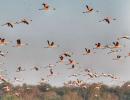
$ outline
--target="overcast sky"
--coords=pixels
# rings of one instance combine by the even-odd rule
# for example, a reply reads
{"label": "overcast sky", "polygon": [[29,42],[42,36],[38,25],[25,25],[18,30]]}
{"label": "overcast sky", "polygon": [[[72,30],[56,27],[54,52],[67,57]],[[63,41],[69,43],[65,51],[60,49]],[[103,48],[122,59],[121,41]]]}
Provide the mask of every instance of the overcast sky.
{"label": "overcast sky", "polygon": [[[29,70],[35,65],[39,65],[37,66],[43,67],[49,64],[56,64],[58,57],[62,52],[67,51],[73,51],[74,53],[72,58],[79,62],[81,68],[93,68],[98,72],[102,72],[114,74],[118,76],[123,80],[130,80],[130,64],[130,58],[124,59],[119,60],[121,61],[113,61],[112,59],[118,54],[123,56],[130,52],[130,44],[129,46],[130,41],[126,40],[121,40],[121,44],[127,46],[124,48],[122,48],[122,52],[115,54],[110,55],[106,55],[109,50],[97,50],[95,55],[89,56],[83,56],[82,53],[85,47],[88,48],[93,48],[95,43],[100,42],[105,45],[108,44],[112,44],[113,40],[114,42],[118,36],[129,35],[130,31],[130,10],[129,12],[130,6],[130,1],[128,0],[83,0],[83,3],[79,0],[20,0],[1,0],[0,5],[0,23],[1,25],[7,22],[14,22],[24,18],[32,19],[31,25],[18,24],[20,25],[15,25],[13,29],[5,26],[0,26],[0,37],[8,40],[13,41],[6,46],[0,46],[0,50],[9,52],[5,58],[0,57],[0,61],[5,63],[0,69],[7,70],[7,78],[12,80],[15,75],[25,80],[23,82],[30,84],[35,84],[42,78],[47,79],[45,75],[49,74],[49,69],[43,69],[43,68],[39,71],[33,71]],[[69,76],[77,71],[76,69],[72,70],[66,69],[72,66],[68,66],[61,64],[57,64],[56,68],[54,68],[54,73],[60,73],[59,77],[51,77],[49,83],[59,86],[64,82],[75,78],[71,78],[67,76]],[[41,8],[43,2],[47,3],[51,6],[56,8],[56,10],[47,12],[37,10]],[[51,49],[47,49],[43,48],[47,45],[46,41],[49,40],[53,41],[60,45],[60,48]],[[16,44],[15,41],[19,38],[24,42],[28,43],[29,45],[22,48],[17,48],[11,47]],[[87,14],[82,13],[85,9],[86,4],[92,6],[94,9],[99,11],[98,13],[94,12]],[[98,22],[108,16],[118,19],[116,21],[112,21],[110,25],[104,22]],[[18,64],[27,70],[24,72],[16,73],[16,71]],[[103,81],[107,83],[112,82],[108,79],[101,79],[93,81],[94,82],[99,81]],[[86,81],[90,81],[85,77],[78,77]]]}

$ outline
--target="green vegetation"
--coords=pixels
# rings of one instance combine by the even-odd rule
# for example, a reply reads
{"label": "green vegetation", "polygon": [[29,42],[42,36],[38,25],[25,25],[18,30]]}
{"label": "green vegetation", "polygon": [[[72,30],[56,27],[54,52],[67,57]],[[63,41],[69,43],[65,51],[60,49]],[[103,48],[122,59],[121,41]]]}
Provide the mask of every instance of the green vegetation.
{"label": "green vegetation", "polygon": [[[48,84],[41,84],[34,86],[23,84],[23,86],[14,86],[8,83],[4,83],[0,84],[0,100],[130,100],[130,82],[126,82],[121,86],[116,86],[110,87],[106,85],[102,84],[99,84],[95,83],[90,85],[89,83],[87,88],[80,88],[72,87],[74,88],[66,87],[53,87]],[[11,87],[11,90],[8,92],[4,91],[3,87],[7,85]]]}

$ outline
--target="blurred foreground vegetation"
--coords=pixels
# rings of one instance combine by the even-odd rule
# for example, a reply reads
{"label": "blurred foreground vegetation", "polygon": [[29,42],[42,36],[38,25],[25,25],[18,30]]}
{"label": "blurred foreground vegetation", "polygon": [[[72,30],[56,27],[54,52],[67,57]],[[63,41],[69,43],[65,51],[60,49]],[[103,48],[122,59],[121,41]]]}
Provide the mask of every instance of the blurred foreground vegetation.
{"label": "blurred foreground vegetation", "polygon": [[[14,86],[8,83],[4,83],[0,84],[0,100],[130,100],[130,82],[126,82],[121,86],[116,86],[110,87],[106,85],[103,84],[99,86],[99,83],[94,83],[90,85],[89,84],[87,88],[71,87],[64,87],[66,86],[60,87],[53,87],[48,84],[41,83],[41,84],[33,86],[32,85],[28,85],[24,84],[21,86]],[[8,92],[4,91],[3,87],[7,84],[11,86],[11,91]]]}

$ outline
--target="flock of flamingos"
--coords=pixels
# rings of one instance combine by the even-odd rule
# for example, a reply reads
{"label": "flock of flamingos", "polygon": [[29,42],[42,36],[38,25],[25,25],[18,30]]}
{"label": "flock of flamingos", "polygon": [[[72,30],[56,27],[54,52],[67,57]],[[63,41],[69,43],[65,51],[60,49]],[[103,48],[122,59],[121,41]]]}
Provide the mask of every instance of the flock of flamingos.
{"label": "flock of flamingos", "polygon": [[[83,68],[85,69],[80,68],[80,62],[79,62],[72,58],[73,55],[75,55],[75,53],[70,51],[67,51],[60,54],[57,56],[57,61],[55,61],[55,64],[49,64],[46,66],[42,68],[46,69],[47,67],[49,70],[49,72],[47,76],[47,80],[44,78],[41,79],[41,82],[45,83],[49,81],[49,77],[59,76],[61,74],[53,70],[59,63],[63,64],[67,66],[69,66],[68,70],[77,70],[76,73],[73,74],[68,76],[69,77],[77,77],[77,79],[74,81],[69,81],[64,83],[65,86],[76,87],[87,88],[87,85],[85,81],[83,80],[78,79],[79,75],[80,76],[88,77],[86,78],[92,80],[96,79],[100,77],[109,78],[116,81],[120,81],[120,77],[119,77],[115,75],[102,72],[100,73],[90,68]],[[122,39],[130,41],[130,37],[128,36],[120,36],[114,41],[108,45],[103,44],[99,42],[92,44],[93,48],[89,48],[85,47],[84,48],[81,53],[81,56],[95,55],[98,49],[103,50],[107,49],[110,51],[106,53],[109,55],[110,55],[114,53],[117,53],[117,57],[111,59],[116,61],[121,59],[125,59],[128,57],[130,57],[130,52],[129,52],[125,55],[119,55],[119,54],[126,46],[127,45],[122,45],[120,42]],[[23,24],[24,25],[30,25],[33,20],[24,18],[18,21],[11,23],[13,22],[6,22],[0,26],[2,27],[6,27],[14,29],[15,27],[15,25]],[[56,49],[60,48],[60,44],[57,43],[51,40],[45,40],[47,41],[45,47],[44,45],[43,49]],[[52,5],[45,3],[43,3],[41,8],[38,9],[38,10],[43,12],[44,13],[48,13],[48,11],[56,11],[56,8],[50,6]],[[18,49],[31,45],[28,43],[24,43],[21,38],[17,39],[16,40],[16,44],[13,44],[12,47],[16,48],[20,48]],[[101,11],[95,9],[89,5],[87,5],[84,7],[84,11],[80,13],[87,14],[91,14],[92,12],[97,13]],[[15,42],[10,41],[5,38],[1,38],[0,36],[0,48],[2,48],[4,46],[9,46],[7,45]],[[107,24],[111,24],[112,20],[113,21],[119,20],[118,19],[110,17],[111,16],[107,17],[107,16],[98,22],[104,23],[103,22]],[[0,50],[0,59],[1,59],[10,53],[10,51],[4,51]],[[1,73],[0,76],[0,83],[6,82],[10,81],[4,76],[5,75]],[[21,66],[17,66],[16,73],[19,73],[23,71],[27,71]],[[34,67],[29,70],[32,70],[39,71],[42,67],[36,66],[34,66]],[[8,92],[11,90],[11,87],[7,85],[8,86],[3,87],[4,90]],[[16,77],[15,75],[14,77],[14,81],[20,82],[23,81]],[[4,66],[4,62],[0,62],[0,66]],[[82,0],[81,2],[83,2]],[[98,86],[97,88],[99,88]]]}

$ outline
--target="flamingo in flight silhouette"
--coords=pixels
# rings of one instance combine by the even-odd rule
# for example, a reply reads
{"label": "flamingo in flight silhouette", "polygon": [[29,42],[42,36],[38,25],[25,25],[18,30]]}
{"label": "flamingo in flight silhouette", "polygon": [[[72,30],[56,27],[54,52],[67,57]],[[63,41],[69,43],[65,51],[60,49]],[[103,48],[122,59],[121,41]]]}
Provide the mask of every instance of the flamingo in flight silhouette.
{"label": "flamingo in flight silhouette", "polygon": [[9,27],[13,28],[15,26],[10,22],[8,22],[0,26],[4,26],[7,25]]}
{"label": "flamingo in flight silhouette", "polygon": [[12,47],[16,47],[19,48],[23,46],[28,45],[28,43],[21,43],[21,39],[17,39],[16,41],[16,45]]}
{"label": "flamingo in flight silhouette", "polygon": [[112,20],[116,20],[116,18],[114,18],[112,19],[111,17],[107,17],[102,20],[98,22],[100,22],[104,21],[109,24],[110,24]]}
{"label": "flamingo in flight silhouette", "polygon": [[57,45],[52,41],[51,43],[48,39],[47,42],[48,46],[43,48],[56,48],[60,46],[58,45]]}
{"label": "flamingo in flight silhouette", "polygon": [[[41,10],[48,11],[50,9],[50,5],[46,4],[48,3],[44,3],[42,4],[43,8],[42,9],[38,9]],[[51,8],[54,10],[55,10],[55,8]]]}
{"label": "flamingo in flight silhouette", "polygon": [[23,19],[20,21],[15,23],[18,24],[23,23],[27,25],[29,25],[32,20]]}

